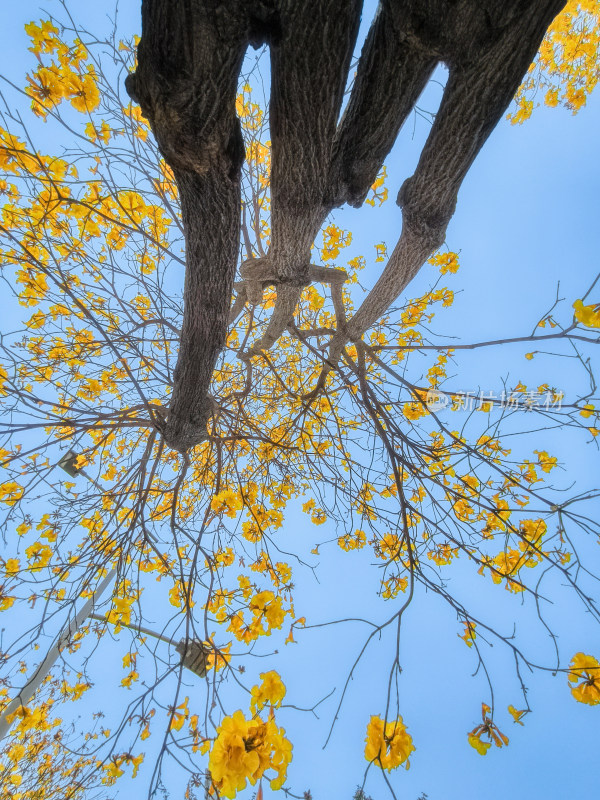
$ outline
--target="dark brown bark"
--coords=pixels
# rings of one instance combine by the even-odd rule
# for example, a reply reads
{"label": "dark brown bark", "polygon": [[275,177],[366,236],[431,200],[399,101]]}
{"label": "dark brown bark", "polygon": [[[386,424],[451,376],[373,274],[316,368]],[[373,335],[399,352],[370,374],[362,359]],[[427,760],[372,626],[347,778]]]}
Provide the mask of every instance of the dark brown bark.
{"label": "dark brown bark", "polygon": [[283,0],[278,3],[281,36],[270,46],[272,79],[269,112],[272,147],[271,194],[271,245],[268,257],[279,277],[275,307],[264,335],[251,349],[250,355],[271,347],[288,326],[300,297],[303,286],[307,286],[311,247],[331,207],[330,174],[333,144],[350,62],[358,31],[362,0]]}
{"label": "dark brown bark", "polygon": [[143,30],[136,73],[128,78],[127,89],[149,119],[163,156],[174,170],[180,193],[187,249],[183,324],[173,392],[163,432],[167,444],[183,452],[204,439],[211,406],[209,387],[215,363],[226,336],[239,242],[240,178],[243,150],[235,106],[237,79],[246,46],[268,43],[271,50],[272,76],[270,115],[272,146],[271,203],[272,246],[265,259],[244,266],[240,297],[258,303],[265,283],[277,284],[277,302],[265,336],[251,348],[249,355],[271,346],[290,323],[303,287],[318,274],[310,266],[310,247],[331,208],[346,201],[360,206],[436,63],[446,62],[451,72],[442,103],[414,175],[403,184],[397,199],[404,212],[401,237],[379,281],[351,321],[344,321],[339,276],[333,278],[339,333],[332,344],[330,360],[335,361],[345,340],[359,338],[386,310],[433,251],[443,243],[460,185],[483,143],[504,112],[553,17],[566,3],[558,0],[382,0],[363,49],[352,93],[341,122],[337,123],[359,21],[362,0],[142,0]]}
{"label": "dark brown bark", "polygon": [[271,226],[272,230],[270,254],[282,282],[297,284],[306,283],[311,247],[329,209],[326,203],[333,141],[342,102],[347,75],[360,20],[361,0],[305,0],[301,2],[281,2],[282,37],[271,48],[272,85],[269,112],[272,146],[271,193]]}
{"label": "dark brown bark", "polygon": [[[564,4],[563,0],[512,1],[504,3],[500,14],[498,4],[462,2],[455,5],[440,0],[429,5],[449,8],[445,20],[435,16],[436,28],[422,41],[448,63],[450,73],[439,111],[422,152],[414,175],[403,184],[397,200],[403,211],[402,235],[381,277],[348,325],[349,337],[356,339],[377,321],[403,290],[429,256],[443,243],[447,226],[454,212],[460,185],[483,144],[506,110],[538,48],[548,25]],[[407,11],[422,5],[414,2],[397,3],[397,19],[404,21],[408,36],[415,35],[416,23]],[[497,13],[490,17],[488,7]]]}
{"label": "dark brown bark", "polygon": [[346,203],[358,207],[363,203],[397,137],[399,130],[409,114],[437,64],[438,58],[407,38],[395,25],[389,3],[381,3],[378,9],[362,51],[351,96],[335,136],[330,178],[330,208]]}
{"label": "dark brown bark", "polygon": [[186,265],[183,320],[173,390],[163,434],[169,446],[184,452],[206,438],[206,425],[211,409],[209,387],[216,360],[225,341],[238,252],[240,221],[240,172],[244,154],[240,127],[235,111],[237,79],[251,31],[248,17],[243,12],[242,3],[196,2],[192,0],[144,0],[142,7],[143,34],[138,49],[138,69],[128,78],[127,88],[133,98],[139,101],[144,115],[149,119],[162,154],[173,169],[179,191],[186,242]]}

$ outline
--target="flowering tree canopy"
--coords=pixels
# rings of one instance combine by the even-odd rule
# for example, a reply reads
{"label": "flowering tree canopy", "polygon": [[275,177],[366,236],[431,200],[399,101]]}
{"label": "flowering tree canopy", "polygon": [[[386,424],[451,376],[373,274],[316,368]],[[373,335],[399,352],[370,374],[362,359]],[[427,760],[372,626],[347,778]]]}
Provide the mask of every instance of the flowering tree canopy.
{"label": "flowering tree canopy", "polygon": [[[558,672],[578,703],[600,705],[599,654],[561,652],[544,661],[513,630],[493,624],[469,581],[479,581],[494,598],[502,586],[513,615],[532,608],[542,629],[552,631],[543,603],[566,587],[586,619],[598,620],[593,551],[600,529],[589,507],[596,495],[559,484],[560,461],[544,441],[544,429],[565,428],[573,440],[594,447],[600,426],[591,354],[600,326],[597,283],[531,321],[534,330],[494,341],[452,342],[431,329],[432,318],[453,304],[460,257],[444,243],[462,180],[515,95],[511,122],[526,122],[538,101],[579,111],[598,80],[600,13],[597,1],[382,2],[363,37],[359,0],[143,1],[141,38],[87,31],[60,2],[56,16],[29,23],[30,69],[22,83],[8,80],[0,120],[0,244],[3,277],[11,292],[0,350],[2,528],[7,550],[1,562],[0,607],[9,621],[1,645],[0,779],[10,799],[109,797],[129,778],[146,781],[149,796],[168,790],[175,770],[186,797],[232,797],[255,786],[309,799],[312,776],[292,777],[293,711],[315,712],[324,697],[305,708],[292,696],[273,649],[310,648],[310,634],[332,617],[312,618],[294,603],[294,592],[315,573],[330,583],[351,559],[359,559],[376,603],[377,621],[352,617],[359,643],[329,707],[329,725],[335,726],[364,653],[391,636],[393,656],[384,663],[385,689],[359,731],[344,732],[365,746],[357,797],[377,774],[393,795],[419,746],[402,705],[400,635],[407,610],[431,594],[453,613],[460,637],[487,681],[480,719],[464,740],[480,754],[509,744],[488,666],[493,642],[510,655],[522,696],[507,717],[521,725],[531,710],[523,672]],[[395,169],[386,158],[439,63],[449,70],[443,94],[414,173],[398,189],[403,224],[391,251],[375,240],[373,259],[356,250],[336,208],[348,204],[371,212],[386,202]],[[464,353],[511,343],[523,347],[530,362],[541,348],[572,357],[587,387],[569,398],[552,379],[533,387],[514,381],[500,397],[469,398],[453,384]],[[422,267],[436,276],[425,293],[409,300],[404,291]],[[317,544],[288,534],[300,519],[324,534]],[[246,55],[249,46],[269,51],[270,69]]]}

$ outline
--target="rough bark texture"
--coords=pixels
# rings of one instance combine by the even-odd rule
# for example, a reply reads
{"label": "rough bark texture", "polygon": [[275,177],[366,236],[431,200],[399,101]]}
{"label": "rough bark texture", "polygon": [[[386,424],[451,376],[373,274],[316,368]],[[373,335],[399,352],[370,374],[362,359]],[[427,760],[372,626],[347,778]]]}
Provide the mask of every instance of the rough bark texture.
{"label": "rough bark texture", "polygon": [[[356,339],[378,320],[411,280],[427,258],[443,243],[447,226],[454,212],[459,188],[481,147],[506,110],[538,48],[549,23],[564,4],[561,0],[540,0],[528,3],[517,0],[502,3],[461,1],[455,4],[438,0],[427,3],[394,3],[397,26],[403,25],[408,37],[416,36],[418,31],[422,41],[448,65],[450,73],[439,110],[414,174],[401,187],[397,201],[403,212],[402,235],[381,277],[349,324],[349,337]],[[423,15],[422,6],[431,7],[432,16]]]}
{"label": "rough bark texture", "polygon": [[240,173],[244,152],[240,126],[235,111],[237,78],[249,39],[250,25],[243,12],[243,3],[183,0],[145,0],[142,5],[143,35],[138,48],[138,69],[127,81],[127,89],[150,121],[161,152],[173,170],[179,191],[186,242],[186,267],[184,297],[184,314],[172,396],[163,433],[168,444],[183,452],[204,439],[211,406],[208,391],[216,359],[225,339],[238,252],[240,205]]}
{"label": "rough bark texture", "polygon": [[[215,361],[226,337],[238,250],[243,147],[235,107],[237,79],[247,45],[270,45],[272,70],[270,117],[272,145],[271,204],[272,245],[266,258],[244,264],[235,315],[245,300],[259,303],[264,285],[276,283],[277,299],[268,330],[248,355],[272,346],[291,321],[302,287],[312,280],[326,279],[334,288],[339,332],[332,343],[329,362],[334,362],[346,340],[359,338],[390,306],[432,252],[443,243],[460,185],[484,141],[504,113],[550,22],[566,3],[560,0],[382,0],[364,45],[350,99],[339,125],[338,119],[361,14],[362,0],[142,0],[142,37],[138,51],[139,67],[127,80],[127,89],[150,121],[161,151],[174,171],[180,193],[187,248],[183,323],[172,398],[163,431],[167,444],[183,452],[204,439],[211,406],[209,387]],[[340,276],[319,277],[310,263],[310,248],[329,211],[344,202],[360,206],[433,69],[439,61],[448,64],[450,75],[439,111],[413,176],[404,182],[397,199],[403,211],[402,234],[381,277],[353,318],[346,324],[340,304]]]}
{"label": "rough bark texture", "polygon": [[271,256],[282,281],[295,284],[306,282],[310,260],[310,248],[328,211],[326,203],[332,146],[342,102],[346,79],[359,25],[361,2],[354,0],[327,2],[323,0],[281,3],[282,35],[278,42],[271,46],[272,85],[269,111],[272,147],[271,192],[272,215]]}
{"label": "rough bark texture", "polygon": [[346,203],[358,207],[362,204],[402,126],[436,66],[437,58],[406,37],[394,23],[390,2],[379,6],[362,51],[352,93],[335,137],[330,179],[331,207]]}

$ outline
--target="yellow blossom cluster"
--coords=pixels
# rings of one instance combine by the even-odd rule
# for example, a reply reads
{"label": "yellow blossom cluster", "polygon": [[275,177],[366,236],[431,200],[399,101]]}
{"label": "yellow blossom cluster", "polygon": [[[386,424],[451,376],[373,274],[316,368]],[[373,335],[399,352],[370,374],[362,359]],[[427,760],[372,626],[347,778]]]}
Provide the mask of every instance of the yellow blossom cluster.
{"label": "yellow blossom cluster", "polygon": [[338,226],[331,224],[324,228],[323,233],[323,241],[321,251],[321,257],[323,261],[335,260],[339,255],[342,249],[349,246],[352,241],[352,235],[350,231],[343,230]]}
{"label": "yellow blossom cluster", "polygon": [[240,118],[243,126],[248,130],[255,130],[259,129],[263,121],[263,112],[259,104],[252,102],[251,98],[252,92],[252,87],[247,83],[245,83],[240,94],[236,97],[236,112]]}
{"label": "yellow blossom cluster", "polygon": [[[213,593],[207,607],[219,623],[228,622],[227,630],[233,633],[237,640],[249,643],[261,636],[270,636],[273,630],[281,629],[286,615],[293,614],[292,606],[285,607],[283,595],[269,590],[257,591],[254,585],[247,576],[238,575],[239,590],[216,589]],[[273,572],[272,579],[276,586],[292,575],[286,564],[280,563],[273,569],[267,559],[260,558],[257,571]],[[235,600],[243,606],[236,611],[230,609]]]}
{"label": "yellow blossom cluster", "polygon": [[246,787],[248,780],[252,786],[268,771],[273,770],[277,775],[270,780],[270,785],[273,790],[280,789],[285,781],[287,773],[287,768],[292,759],[292,745],[285,737],[285,730],[278,727],[272,714],[264,721],[258,717],[247,720],[239,709],[231,716],[224,718],[217,730],[217,736],[211,748],[208,765],[213,783],[220,796],[232,799]]}
{"label": "yellow blossom cluster", "polygon": [[545,36],[537,56],[516,96],[517,110],[508,117],[512,123],[521,123],[531,116],[537,94],[543,92],[544,102],[549,107],[563,105],[574,113],[580,110],[600,78],[600,7],[597,0],[569,0],[560,14],[554,19]]}
{"label": "yellow blossom cluster", "polygon": [[518,549],[508,547],[493,557],[483,555],[479,574],[484,574],[485,568],[489,568],[492,580],[496,585],[506,580],[505,589],[517,593],[525,591],[525,586],[519,576],[519,572],[522,567],[534,568],[541,563],[546,553],[541,550],[542,540],[547,531],[547,525],[543,519],[526,519],[521,522],[518,531]]}
{"label": "yellow blossom cluster", "polygon": [[134,588],[129,580],[123,580],[117,588],[112,600],[112,604],[107,616],[107,623],[114,625],[114,632],[118,633],[122,626],[128,626],[131,622],[132,606],[140,597],[141,591]]}
{"label": "yellow blossom cluster", "polygon": [[377,716],[372,716],[367,726],[365,753],[365,759],[376,764],[389,772],[403,764],[409,769],[409,757],[415,749],[412,739],[405,726],[401,716],[392,721],[385,721]]}
{"label": "yellow blossom cluster", "polygon": [[428,259],[428,263],[439,268],[440,274],[456,273],[459,268],[458,254],[454,252],[443,253],[439,252],[435,254],[435,255]]}
{"label": "yellow blossom cluster", "polygon": [[140,766],[144,759],[144,753],[134,756],[129,753],[124,753],[112,757],[108,763],[102,764],[102,768],[104,772],[104,776],[102,779],[102,783],[109,786],[114,784],[117,778],[121,777],[125,773],[124,766],[131,765],[133,769],[131,777],[136,778]]}
{"label": "yellow blossom cluster", "polygon": [[444,542],[436,545],[435,549],[427,552],[427,557],[435,563],[436,565],[441,566],[450,564],[458,555],[459,549],[458,547],[454,547],[448,542]]}
{"label": "yellow blossom cluster", "polygon": [[384,185],[387,174],[387,169],[385,164],[380,171],[375,181],[370,188],[369,195],[365,201],[366,204],[373,206],[378,202],[379,207],[388,199],[388,188]]}
{"label": "yellow blossom cluster", "polygon": [[259,712],[268,704],[272,707],[279,708],[286,693],[286,689],[278,673],[274,670],[260,674],[262,684],[253,686],[251,690],[251,702],[250,707],[253,713]]}
{"label": "yellow blossom cluster", "polygon": [[584,306],[582,300],[578,299],[573,305],[575,319],[586,327],[595,328],[600,328],[600,304],[590,304]]}
{"label": "yellow blossom cluster", "polygon": [[[482,702],[482,723],[475,727],[472,731],[468,733],[468,742],[481,756],[486,754],[492,743],[499,747],[508,745],[509,741],[508,737],[500,731],[493,721],[490,707],[486,704]],[[486,742],[483,737],[487,738]]]}
{"label": "yellow blossom cluster", "polygon": [[250,622],[246,623],[242,613],[234,614],[227,629],[233,633],[235,637],[242,641],[249,642],[262,635],[270,635],[272,630],[281,628],[286,612],[283,606],[282,598],[270,591],[260,591],[249,600],[248,608],[252,615]]}
{"label": "yellow blossom cluster", "polygon": [[289,565],[284,562],[272,562],[270,557],[265,551],[261,551],[258,557],[250,566],[252,571],[267,575],[276,588],[288,588],[292,577],[292,571]]}
{"label": "yellow blossom cluster", "polygon": [[596,705],[600,704],[600,664],[595,657],[579,652],[573,656],[570,665],[570,670],[568,676],[568,681],[575,685],[571,687],[571,692],[574,698],[579,702],[590,705]]}
{"label": "yellow blossom cluster", "polygon": [[239,494],[229,489],[224,489],[213,497],[211,501],[211,509],[217,514],[224,514],[230,518],[234,518],[243,505],[243,501]]}
{"label": "yellow blossom cluster", "polygon": [[343,550],[348,551],[358,549],[360,549],[366,545],[366,535],[363,530],[357,529],[352,533],[348,533],[343,536],[338,538],[337,542],[339,547]]}
{"label": "yellow blossom cluster", "polygon": [[[88,113],[96,109],[100,102],[100,93],[96,74],[93,64],[88,63],[88,53],[82,42],[77,38],[70,46],[59,37],[59,29],[48,21],[42,21],[38,26],[34,21],[24,27],[32,40],[32,50],[40,59],[40,66],[26,78],[29,84],[25,91],[32,99],[32,111],[43,118],[52,110],[66,98],[77,111]],[[45,67],[42,56],[49,54],[55,56],[49,65]]]}
{"label": "yellow blossom cluster", "polygon": [[408,577],[399,575],[396,574],[386,579],[381,582],[381,596],[386,600],[392,599],[396,597],[400,591],[405,592],[408,586]]}
{"label": "yellow blossom cluster", "polygon": [[0,485],[0,502],[4,503],[9,506],[15,505],[21,498],[23,494],[23,487],[14,481],[8,481]]}

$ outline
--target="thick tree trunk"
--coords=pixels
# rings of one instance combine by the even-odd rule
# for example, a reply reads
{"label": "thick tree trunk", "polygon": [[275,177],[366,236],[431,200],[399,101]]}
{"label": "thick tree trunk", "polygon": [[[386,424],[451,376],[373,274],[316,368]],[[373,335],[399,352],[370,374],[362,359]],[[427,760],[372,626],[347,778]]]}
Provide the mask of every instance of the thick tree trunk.
{"label": "thick tree trunk", "polygon": [[307,282],[310,259],[310,249],[328,211],[325,199],[327,192],[333,142],[351,57],[358,29],[362,0],[306,0],[299,2],[282,3],[281,16],[282,33],[278,41],[271,46],[272,81],[269,114],[272,145],[271,194],[272,209],[271,222],[272,232],[270,254],[281,280],[290,283]]}
{"label": "thick tree trunk", "polygon": [[272,148],[271,201],[272,246],[265,259],[243,266],[244,296],[257,303],[264,282],[275,281],[278,299],[265,336],[250,349],[250,354],[273,345],[291,321],[302,289],[318,273],[310,267],[310,247],[331,208],[345,202],[360,205],[437,62],[446,62],[451,72],[442,103],[414,175],[405,182],[397,198],[403,210],[402,234],[379,281],[346,327],[341,306],[339,275],[332,276],[339,321],[343,328],[332,344],[330,361],[335,361],[348,338],[359,338],[390,306],[432,252],[443,243],[460,185],[483,143],[504,112],[555,14],[566,4],[558,0],[382,0],[365,44],[349,102],[339,126],[338,120],[363,0],[143,0],[139,65],[126,86],[149,120],[163,155],[173,169],[180,193],[186,242],[186,268],[183,323],[172,398],[162,432],[168,445],[184,452],[204,439],[211,406],[209,387],[217,356],[225,341],[239,244],[240,172],[244,154],[235,102],[238,75],[247,45],[270,44],[272,71],[270,113]]}
{"label": "thick tree trunk", "polygon": [[490,2],[449,4],[440,0],[425,5],[450,8],[445,19],[437,16],[422,18],[420,9],[424,4],[409,0],[396,6],[398,25],[403,24],[407,36],[419,35],[422,44],[448,63],[450,74],[439,110],[413,176],[403,183],[397,201],[403,211],[402,235],[382,275],[348,325],[348,335],[356,340],[385,313],[430,255],[443,243],[447,226],[454,212],[460,185],[485,141],[506,110],[538,48],[549,24],[565,3],[561,0],[512,1],[503,3],[501,8]]}
{"label": "thick tree trunk", "polygon": [[264,335],[252,348],[251,354],[272,346],[285,330],[292,318],[303,287],[310,282],[308,273],[313,242],[332,207],[329,201],[332,148],[352,54],[359,26],[362,0],[284,0],[278,2],[280,34],[270,45],[272,78],[269,113],[272,146],[271,193],[271,245],[268,257],[278,277],[276,306]]}
{"label": "thick tree trunk", "polygon": [[329,209],[345,203],[358,207],[363,203],[397,137],[399,130],[409,114],[437,64],[438,58],[412,41],[395,25],[390,3],[381,3],[378,9],[362,51],[351,96],[335,136],[329,184],[330,200]]}
{"label": "thick tree trunk", "polygon": [[138,50],[138,69],[128,78],[127,89],[150,121],[161,152],[173,170],[179,190],[186,244],[186,265],[183,321],[172,396],[163,433],[167,444],[183,453],[206,437],[206,426],[211,408],[209,388],[216,360],[226,338],[230,303],[239,250],[240,214],[240,175],[244,152],[239,122],[235,112],[235,101],[239,71],[251,33],[250,22],[241,2],[220,3],[216,0],[144,0],[142,7],[143,34]]}

